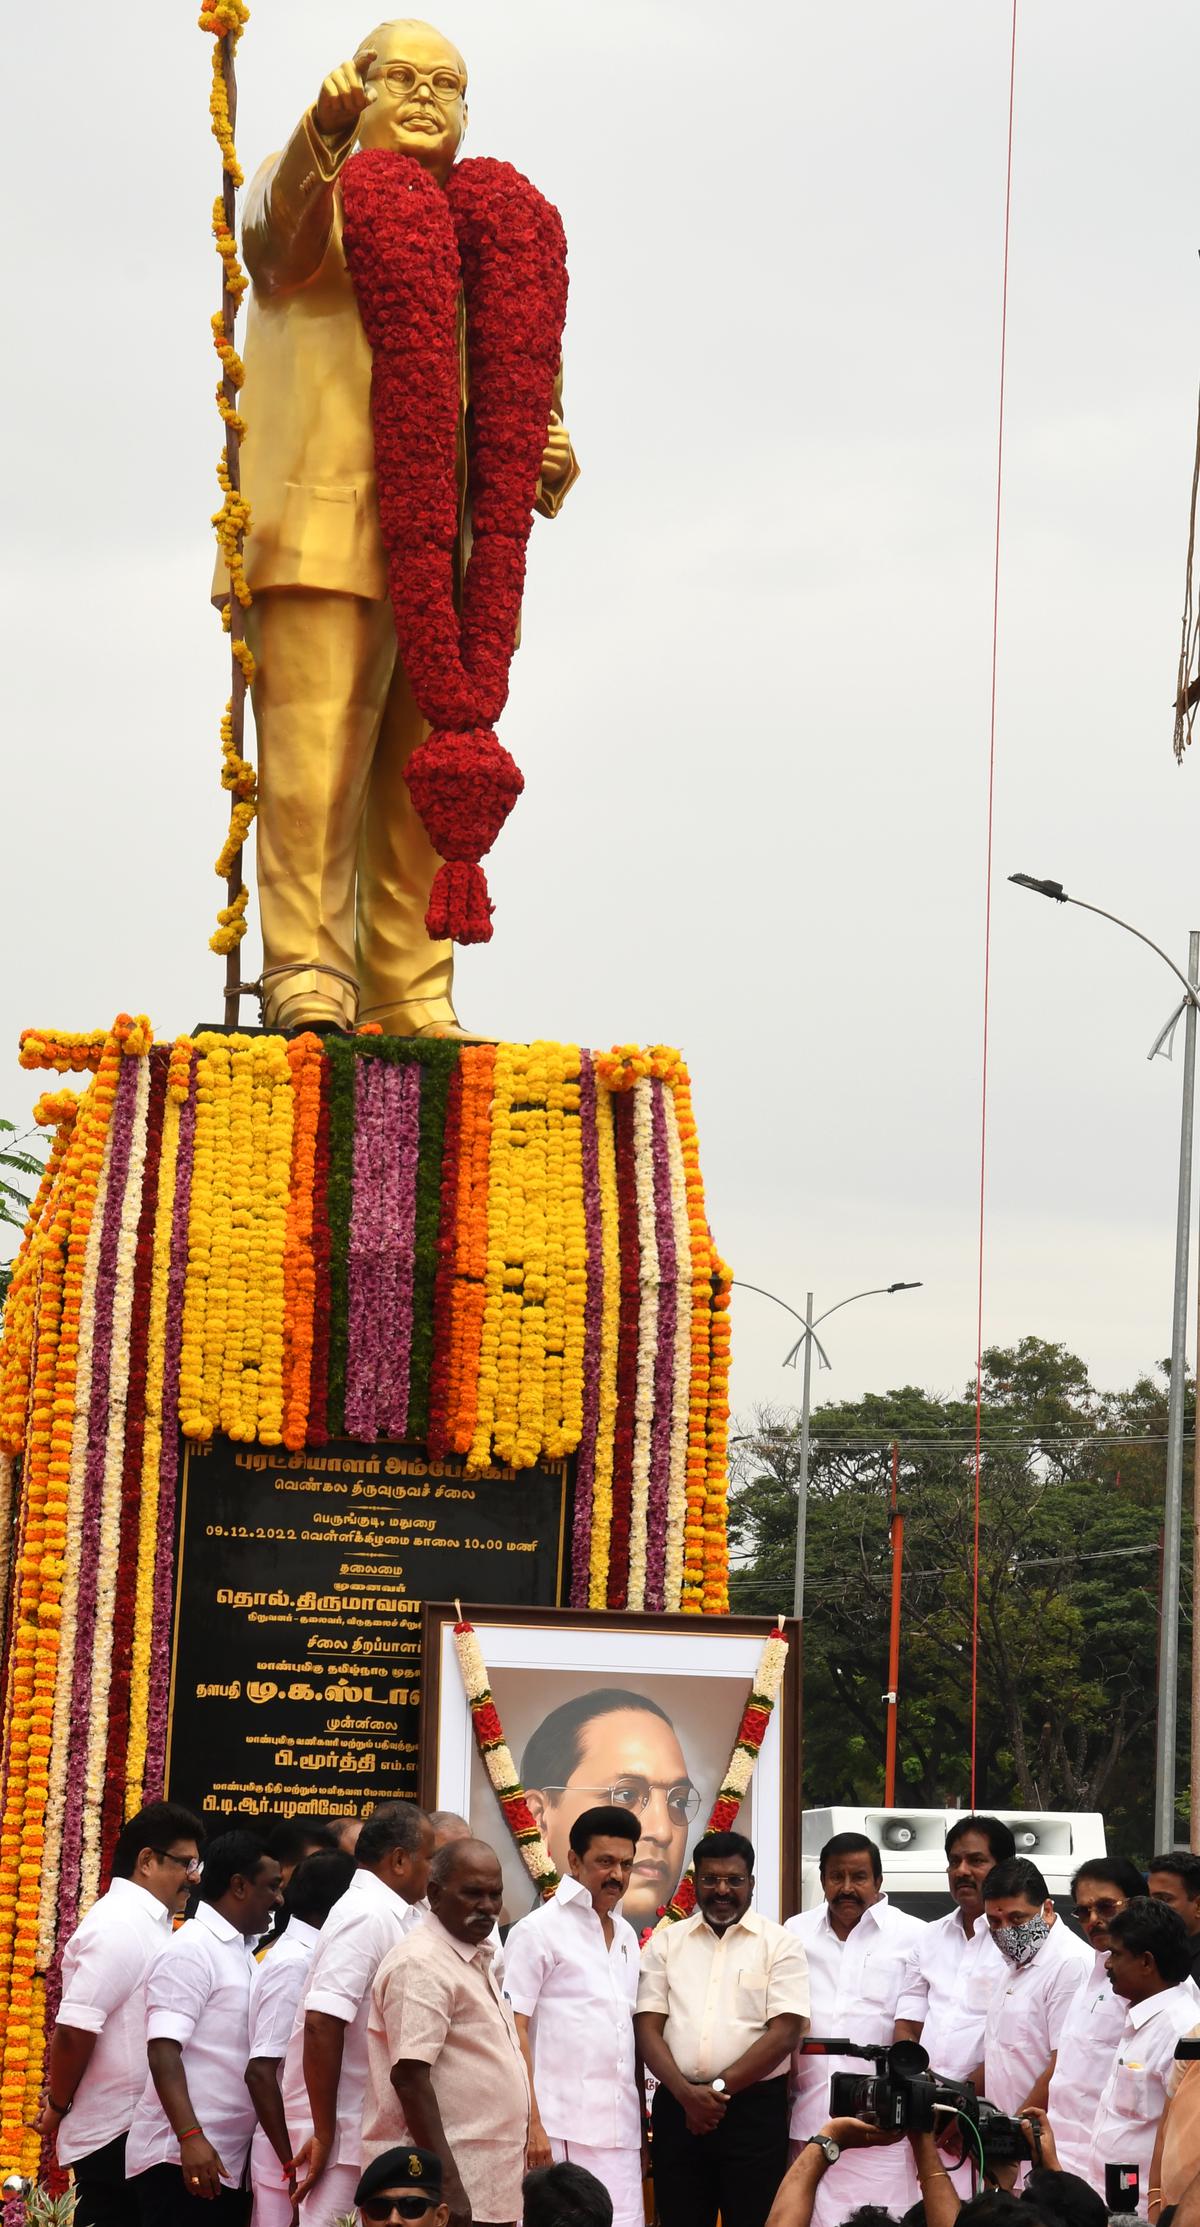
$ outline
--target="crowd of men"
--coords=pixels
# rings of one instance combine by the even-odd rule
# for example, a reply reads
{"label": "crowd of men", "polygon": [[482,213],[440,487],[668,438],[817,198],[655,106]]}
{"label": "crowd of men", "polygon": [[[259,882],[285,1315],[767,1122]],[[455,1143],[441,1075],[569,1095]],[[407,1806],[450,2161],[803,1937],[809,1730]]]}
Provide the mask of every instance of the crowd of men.
{"label": "crowd of men", "polygon": [[[1137,2168],[1139,2212],[1164,2227],[1200,2227],[1200,2061],[1175,2061],[1178,2040],[1200,2030],[1200,1859],[1172,1851],[1142,1874],[1121,1857],[1088,1860],[1073,1879],[1075,1932],[999,1819],[967,1815],[946,1836],[949,1914],[926,1924],[888,1901],[878,1847],[862,1834],[838,1834],[821,1852],[822,1903],[778,1925],[754,1910],[754,1849],[739,1833],[707,1834],[694,1850],[695,1914],[638,1936],[621,1911],[641,1831],[632,1809],[605,1805],[581,1811],[571,1823],[566,1872],[553,1896],[499,1936],[503,1883],[498,1855],[458,1817],[391,1802],[358,1826],[295,1819],[271,1832],[238,1824],[207,1843],[188,1811],[160,1801],[124,1827],[109,1887],[67,1943],[41,2126],[75,2176],[78,2226],[336,2227],[346,2221],[477,2227],[644,2227],[647,2176],[662,2227],[837,2227],[844,2221],[949,2227],[965,2202],[979,2227],[1005,2227],[1007,2203],[1024,2227],[1103,2227],[1106,2165]],[[832,2077],[873,2072],[870,2060],[815,2045],[881,2049],[919,2040],[940,2083],[967,2084],[1018,2124],[1023,2155],[987,2175],[1010,2193],[975,2197],[977,2135],[953,2115],[905,2140],[872,2127],[870,2111],[830,2115]]]}

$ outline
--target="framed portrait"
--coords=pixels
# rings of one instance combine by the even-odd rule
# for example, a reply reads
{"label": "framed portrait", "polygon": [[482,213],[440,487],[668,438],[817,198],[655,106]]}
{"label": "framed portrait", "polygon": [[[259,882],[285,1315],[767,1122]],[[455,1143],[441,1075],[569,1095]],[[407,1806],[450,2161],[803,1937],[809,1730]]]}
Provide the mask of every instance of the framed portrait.
{"label": "framed portrait", "polygon": [[[623,1911],[639,1933],[672,1896],[702,1833],[726,1770],[770,1622],[745,1618],[465,1606],[462,1612],[476,1629],[505,1737],[557,1870],[566,1874],[569,1826],[584,1809],[613,1801],[639,1816],[642,1839]],[[468,1704],[454,1647],[455,1603],[425,1603],[423,1615],[419,1801],[426,1809],[458,1812],[500,1855],[506,1892],[502,1923],[516,1922],[537,1899],[475,1745]],[[752,1840],[756,1853],[755,1905],[764,1916],[779,1921],[799,1910],[799,1632],[789,1620],[787,1671],[736,1826]]]}

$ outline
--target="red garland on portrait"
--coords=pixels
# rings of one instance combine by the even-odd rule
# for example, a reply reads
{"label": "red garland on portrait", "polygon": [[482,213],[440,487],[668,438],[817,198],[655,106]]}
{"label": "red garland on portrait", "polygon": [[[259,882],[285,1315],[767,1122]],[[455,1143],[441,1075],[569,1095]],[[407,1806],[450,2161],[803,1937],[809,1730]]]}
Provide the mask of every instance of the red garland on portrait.
{"label": "red garland on portrait", "polygon": [[[371,401],[379,506],[400,654],[422,714],[434,730],[412,756],[406,774],[413,800],[443,864],[433,883],[426,923],[431,936],[465,943],[490,940],[492,906],[481,864],[524,784],[520,771],[493,731],[507,697],[525,575],[526,550],[559,364],[567,293],[565,238],[557,212],[513,166],[483,157],[456,164],[444,190],[410,155],[372,148],[353,156],[342,176],[346,260],[373,355]],[[471,391],[467,438],[472,540],[459,611],[455,602],[455,561],[459,530],[458,443],[460,404],[458,301],[464,298]]]}

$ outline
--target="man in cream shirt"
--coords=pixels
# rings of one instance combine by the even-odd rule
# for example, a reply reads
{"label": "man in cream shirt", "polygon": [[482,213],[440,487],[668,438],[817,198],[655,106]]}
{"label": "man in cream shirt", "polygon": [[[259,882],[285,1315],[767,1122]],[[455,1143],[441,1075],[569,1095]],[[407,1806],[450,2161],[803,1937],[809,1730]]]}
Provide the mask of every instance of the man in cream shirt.
{"label": "man in cream shirt", "polygon": [[583,1812],[569,1827],[569,1876],[561,1880],[554,1896],[510,1929],[504,1985],[529,2062],[533,2100],[529,2155],[538,2164],[545,2143],[556,2162],[574,2161],[595,2175],[612,2197],[614,2227],[645,2227],[641,2161],[642,2107],[632,2024],[639,1976],[638,1939],[619,1909],[635,1860],[640,1828],[636,1815],[627,1808],[598,1806]]}
{"label": "man in cream shirt", "polygon": [[787,2163],[787,2062],[808,2021],[809,1993],[805,1951],[785,1929],[752,1911],[754,1848],[740,1833],[713,1833],[700,1839],[693,1860],[698,1909],[690,1918],[656,1930],[643,1952],[634,2028],[644,2064],[660,2083],[654,2096],[652,2149],[655,2190],[662,2227],[714,2227],[719,2208],[724,2227],[763,2227]]}
{"label": "man in cream shirt", "polygon": [[[863,2046],[890,2045],[908,1973],[910,1955],[926,1934],[924,1923],[893,1907],[883,1892],[880,1849],[863,1834],[842,1833],[827,1842],[818,1860],[825,1902],[788,1920],[787,1930],[798,1938],[807,1953],[812,1998],[811,2029],[814,2037],[841,2037]],[[919,2192],[909,2144],[849,2151],[834,2161],[817,2189],[813,2217],[817,2227],[834,2227],[859,2204],[878,2204],[900,2216]],[[794,2061],[790,2129],[793,2146],[809,2141],[829,2116],[829,2079],[838,2070],[869,2074],[871,2068],[860,2059],[798,2055]]]}

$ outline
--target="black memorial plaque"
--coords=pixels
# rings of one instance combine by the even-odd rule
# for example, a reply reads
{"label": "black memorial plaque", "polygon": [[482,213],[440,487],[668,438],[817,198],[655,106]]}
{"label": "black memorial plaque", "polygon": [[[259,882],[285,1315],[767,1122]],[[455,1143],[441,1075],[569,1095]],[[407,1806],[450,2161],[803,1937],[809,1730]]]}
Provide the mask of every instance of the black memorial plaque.
{"label": "black memorial plaque", "polygon": [[215,1813],[365,1815],[383,1800],[417,1796],[422,1602],[456,1597],[520,1606],[560,1603],[568,1502],[568,1464],[515,1473],[500,1464],[472,1479],[455,1456],[433,1461],[418,1448],[334,1441],[319,1451],[296,1454],[217,1439],[205,1446],[185,1445],[182,1467],[167,1771],[168,1794],[215,1822]]}

